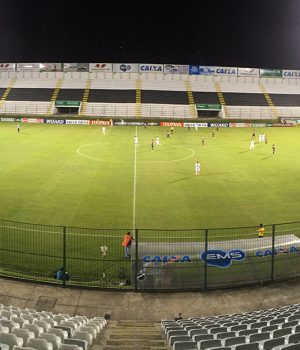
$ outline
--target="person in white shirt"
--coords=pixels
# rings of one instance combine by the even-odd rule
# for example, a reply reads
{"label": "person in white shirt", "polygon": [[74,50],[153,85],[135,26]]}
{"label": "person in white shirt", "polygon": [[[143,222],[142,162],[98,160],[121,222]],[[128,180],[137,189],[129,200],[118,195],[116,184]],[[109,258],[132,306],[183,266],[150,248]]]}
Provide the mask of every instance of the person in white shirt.
{"label": "person in white shirt", "polygon": [[106,129],[104,125],[102,128],[103,135],[104,134],[105,136],[106,132]]}
{"label": "person in white shirt", "polygon": [[253,150],[254,150],[254,140],[251,140],[250,143],[250,148],[248,149]]}
{"label": "person in white shirt", "polygon": [[198,160],[195,164],[195,169],[196,175],[200,175],[200,164]]}
{"label": "person in white shirt", "polygon": [[262,134],[260,132],[259,137],[259,141],[261,144],[262,140]]}
{"label": "person in white shirt", "polygon": [[134,143],[137,144],[138,144],[138,137],[136,135],[134,138]]}
{"label": "person in white shirt", "polygon": [[156,145],[159,146],[160,145],[160,141],[158,136],[157,135],[156,141]]}

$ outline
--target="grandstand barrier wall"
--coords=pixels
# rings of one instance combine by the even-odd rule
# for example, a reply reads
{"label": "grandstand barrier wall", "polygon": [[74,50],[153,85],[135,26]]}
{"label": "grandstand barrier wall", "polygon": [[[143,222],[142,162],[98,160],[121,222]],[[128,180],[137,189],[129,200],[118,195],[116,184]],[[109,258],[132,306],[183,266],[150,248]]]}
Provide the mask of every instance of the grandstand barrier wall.
{"label": "grandstand barrier wall", "polygon": [[[131,249],[131,258],[126,258],[122,243],[124,235],[129,229],[100,229],[42,225],[4,220],[0,220],[0,276],[8,278],[67,286],[88,288],[143,291],[180,291],[216,289],[267,283],[300,277],[300,222],[266,225],[264,237],[258,238],[257,227],[245,227],[210,229],[176,230],[137,229],[132,231],[134,238]],[[68,281],[54,279],[54,272],[61,268],[68,272],[70,277]]]}

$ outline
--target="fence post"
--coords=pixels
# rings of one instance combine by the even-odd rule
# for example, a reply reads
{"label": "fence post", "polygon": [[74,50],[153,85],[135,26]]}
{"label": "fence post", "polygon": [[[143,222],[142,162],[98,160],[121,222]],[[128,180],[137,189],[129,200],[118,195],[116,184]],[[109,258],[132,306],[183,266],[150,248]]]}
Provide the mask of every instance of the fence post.
{"label": "fence post", "polygon": [[138,282],[137,278],[138,270],[138,229],[136,229],[135,232],[135,266],[134,277],[135,281],[134,283],[135,289],[134,289],[136,293],[138,290]]}
{"label": "fence post", "polygon": [[[63,267],[64,271],[68,271],[66,269],[66,226],[63,226]],[[64,288],[66,285],[66,281],[63,279],[62,287]]]}
{"label": "fence post", "polygon": [[[204,290],[207,290],[207,258],[205,260],[204,271]],[[205,256],[207,257],[208,243],[208,229],[205,229]]]}
{"label": "fence post", "polygon": [[271,265],[271,280],[273,283],[274,279],[274,271],[275,273],[274,269],[275,257],[274,251],[275,245],[275,224],[273,224],[272,227],[272,253],[271,258],[272,256]]}

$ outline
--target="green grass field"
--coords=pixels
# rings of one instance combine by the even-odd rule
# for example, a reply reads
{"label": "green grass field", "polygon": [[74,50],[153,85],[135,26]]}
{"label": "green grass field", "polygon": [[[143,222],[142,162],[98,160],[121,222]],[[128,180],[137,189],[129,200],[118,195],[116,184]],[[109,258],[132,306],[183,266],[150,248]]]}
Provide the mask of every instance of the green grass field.
{"label": "green grass field", "polygon": [[[123,259],[124,253],[121,244],[125,229],[139,228],[139,242],[154,242],[168,246],[170,242],[203,242],[205,231],[198,229],[247,226],[253,228],[209,230],[209,241],[256,239],[256,226],[262,222],[266,224],[299,221],[300,197],[299,179],[300,161],[298,154],[300,147],[300,128],[266,128],[256,131],[255,151],[248,150],[253,129],[219,129],[212,138],[211,129],[190,130],[175,128],[175,133],[168,139],[166,135],[168,129],[160,127],[108,127],[104,136],[100,126],[83,126],[23,124],[18,135],[15,123],[0,123],[0,197],[0,219],[4,219],[0,226],[1,275],[30,279],[53,281],[52,276],[54,270],[63,264],[63,255],[66,255],[66,265],[74,284],[94,286],[120,288],[119,283],[131,278],[135,262]],[[270,280],[271,272],[271,257],[260,258],[251,253],[246,260],[233,263],[230,269],[208,268],[207,282],[210,287],[236,284],[242,284]],[[172,285],[178,288],[202,288],[204,281],[204,265],[196,255],[191,263],[173,265],[178,268],[172,270]],[[299,274],[296,262],[299,253],[275,257],[275,277],[295,276]],[[276,235],[299,234],[299,224],[277,226]],[[267,145],[258,142],[258,134],[261,130],[269,136]],[[151,151],[151,140],[158,136],[161,144]],[[198,159],[201,164],[201,176],[195,176],[195,163]],[[161,280],[165,285],[155,286],[159,288],[170,288],[167,275]],[[109,253],[103,258],[100,249],[101,245],[107,245]],[[64,254],[63,228],[50,225],[66,226],[66,245]],[[271,235],[272,227],[266,225],[266,237]],[[276,143],[276,154],[272,158],[272,143]],[[137,133],[139,141],[138,146],[134,146],[134,137]],[[11,221],[40,224],[40,226],[20,223],[11,223]],[[157,271],[164,273],[164,265],[160,264]],[[144,267],[140,260],[138,270]],[[203,136],[206,145],[200,144]],[[89,229],[77,229],[73,227],[93,228]]]}
{"label": "green grass field", "polygon": [[[1,165],[0,180],[0,218],[5,219],[43,224],[101,228],[146,228],[169,229],[228,227],[243,226],[254,226],[261,222],[267,224],[299,220],[300,202],[299,174],[300,170],[300,128],[266,128],[262,129],[268,136],[268,145],[258,143],[258,133],[254,151],[248,151],[252,129],[219,129],[213,139],[210,129],[203,128],[198,131],[176,128],[175,133],[170,139],[166,138],[167,128],[157,127],[116,127],[106,128],[107,134],[103,135],[100,126],[45,125],[23,124],[19,135],[16,130],[16,125],[11,123],[0,123],[0,161]],[[160,136],[160,146],[151,151],[151,139]],[[201,164],[201,176],[195,176],[195,163],[198,159]],[[133,138],[136,132],[140,140],[135,153]],[[272,157],[271,143],[276,143],[276,155]],[[200,144],[201,137],[205,137],[205,147]]]}

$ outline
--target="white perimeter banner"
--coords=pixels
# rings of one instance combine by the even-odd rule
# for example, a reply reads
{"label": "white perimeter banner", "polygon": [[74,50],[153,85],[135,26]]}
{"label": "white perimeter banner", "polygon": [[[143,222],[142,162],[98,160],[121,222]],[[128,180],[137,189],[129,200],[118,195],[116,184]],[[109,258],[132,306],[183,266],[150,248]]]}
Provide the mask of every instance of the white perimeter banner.
{"label": "white perimeter banner", "polygon": [[89,120],[66,120],[66,124],[70,124],[81,125],[87,125],[89,124]]}
{"label": "white perimeter banner", "polygon": [[259,69],[257,68],[238,68],[238,76],[259,76]]}
{"label": "white perimeter banner", "polygon": [[40,71],[40,64],[38,63],[17,63],[17,71]]}
{"label": "white perimeter banner", "polygon": [[0,63],[0,71],[15,71],[16,65],[15,63]]}
{"label": "white perimeter banner", "polygon": [[300,78],[300,70],[283,70],[282,73],[282,77],[285,78]]}
{"label": "white perimeter banner", "polygon": [[215,75],[228,75],[232,76],[237,75],[237,70],[239,70],[235,67],[224,67],[216,66],[215,69]]}
{"label": "white perimeter banner", "polygon": [[125,63],[121,63],[115,64],[114,62],[113,67],[113,72],[129,72],[127,73],[134,72],[138,72],[139,70],[139,65],[137,64]]}
{"label": "white perimeter banner", "polygon": [[165,64],[164,67],[164,73],[167,74],[189,74],[189,66],[187,65],[181,65]]}
{"label": "white perimeter banner", "polygon": [[162,73],[164,69],[164,66],[161,64],[149,64],[141,63],[143,64],[139,64],[139,72],[158,72]]}
{"label": "white perimeter banner", "polygon": [[89,63],[89,72],[96,72],[101,71],[108,72],[112,72],[113,69],[112,64],[113,63]]}
{"label": "white perimeter banner", "polygon": [[199,128],[204,127],[208,127],[208,123],[184,123],[184,127],[201,127]]}

